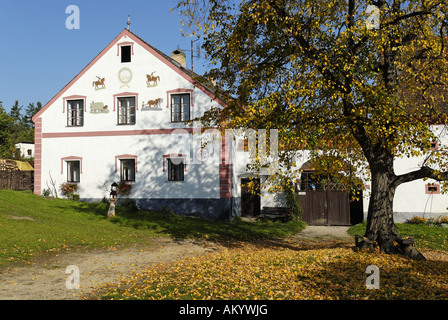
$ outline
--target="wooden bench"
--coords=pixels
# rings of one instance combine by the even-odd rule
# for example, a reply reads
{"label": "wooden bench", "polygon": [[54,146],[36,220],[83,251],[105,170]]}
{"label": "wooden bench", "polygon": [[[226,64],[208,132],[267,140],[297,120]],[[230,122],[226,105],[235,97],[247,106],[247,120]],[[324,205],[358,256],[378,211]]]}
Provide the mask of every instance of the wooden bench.
{"label": "wooden bench", "polygon": [[281,220],[282,222],[286,222],[288,218],[287,212],[287,208],[267,207],[263,207],[262,213],[260,214],[260,218],[263,219],[277,220]]}
{"label": "wooden bench", "polygon": [[361,235],[355,235],[355,248],[362,250],[366,248],[369,248],[371,252],[374,252],[374,248],[377,246],[376,242],[370,241],[368,238],[360,236]]}

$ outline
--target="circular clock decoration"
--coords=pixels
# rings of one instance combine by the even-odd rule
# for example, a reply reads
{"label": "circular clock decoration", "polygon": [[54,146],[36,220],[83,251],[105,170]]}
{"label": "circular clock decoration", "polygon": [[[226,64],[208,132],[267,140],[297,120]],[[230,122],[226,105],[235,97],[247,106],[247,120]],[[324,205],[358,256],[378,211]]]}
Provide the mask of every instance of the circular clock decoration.
{"label": "circular clock decoration", "polygon": [[203,162],[207,160],[209,156],[209,151],[206,149],[198,149],[196,152],[196,159],[202,162]]}
{"label": "circular clock decoration", "polygon": [[118,77],[119,81],[123,84],[120,88],[121,88],[124,86],[130,87],[128,85],[131,81],[133,77],[132,71],[129,68],[125,67],[121,69],[120,69],[118,73]]}

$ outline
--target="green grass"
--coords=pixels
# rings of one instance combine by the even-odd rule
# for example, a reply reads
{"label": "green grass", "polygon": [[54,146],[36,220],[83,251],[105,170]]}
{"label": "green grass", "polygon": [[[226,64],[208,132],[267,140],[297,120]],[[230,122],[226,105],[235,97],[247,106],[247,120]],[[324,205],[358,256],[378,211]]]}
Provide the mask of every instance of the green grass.
{"label": "green grass", "polygon": [[306,225],[302,222],[274,223],[252,223],[237,220],[231,223],[190,218],[162,212],[157,212],[144,211],[132,212],[123,208],[116,207],[116,217],[111,219],[106,218],[108,203],[88,203],[71,201],[63,199],[48,199],[34,195],[30,192],[20,192],[0,189],[0,268],[13,263],[23,263],[43,254],[49,254],[74,250],[149,244],[154,241],[155,237],[166,236],[177,238],[198,238],[217,241],[252,241],[285,236],[299,232]]}
{"label": "green grass", "polygon": [[[395,223],[398,231],[402,237],[410,236],[414,237],[416,247],[422,249],[428,249],[448,251],[448,228],[445,228],[430,226],[422,224]],[[364,235],[366,227],[366,222],[356,225],[350,228],[348,232],[352,235],[357,234]]]}
{"label": "green grass", "polygon": [[122,212],[110,221],[126,226],[131,226],[135,228],[162,231],[167,233],[171,236],[177,238],[198,238],[216,241],[254,241],[288,236],[296,233],[300,231],[305,227],[305,223],[301,221],[291,221],[287,223],[283,223],[279,221],[273,222],[249,222],[236,219],[230,223],[214,220],[195,218],[176,215],[169,211],[154,212],[141,210],[137,212]]}

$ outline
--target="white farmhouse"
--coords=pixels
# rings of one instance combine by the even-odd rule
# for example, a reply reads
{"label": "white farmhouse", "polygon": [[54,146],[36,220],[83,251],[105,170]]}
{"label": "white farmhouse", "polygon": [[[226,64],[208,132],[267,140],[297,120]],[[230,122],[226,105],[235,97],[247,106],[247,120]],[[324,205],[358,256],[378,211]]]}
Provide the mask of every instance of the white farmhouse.
{"label": "white farmhouse", "polygon": [[[35,156],[34,193],[41,195],[43,190],[69,182],[77,184],[80,198],[85,201],[96,201],[109,196],[110,185],[114,182],[125,181],[133,185],[131,196],[141,208],[153,209],[170,208],[176,213],[218,219],[230,219],[235,216],[258,216],[265,208],[285,207],[284,197],[261,188],[260,195],[252,195],[245,186],[252,178],[261,183],[267,178],[247,171],[246,164],[250,161],[247,149],[247,136],[241,135],[233,139],[222,138],[215,129],[201,134],[201,127],[187,126],[184,122],[200,116],[211,107],[225,107],[224,103],[214,98],[214,86],[194,84],[194,73],[185,66],[185,54],[175,49],[170,57],[148,44],[125,28],[111,43],[33,117],[35,124]],[[310,224],[350,225],[361,222],[367,213],[369,198],[369,180],[363,179],[364,191],[359,200],[350,202],[347,195],[312,180],[313,165],[308,152],[298,152],[297,170],[302,170],[301,179],[296,185],[298,196],[304,209],[304,220]],[[448,196],[440,194],[440,186],[434,181],[419,180],[398,186],[394,203],[395,221],[400,222],[415,215],[430,217],[446,214]],[[423,158],[395,159],[396,174],[414,170],[423,162]],[[444,127],[434,126],[438,131],[439,141],[433,146],[448,145],[448,138]],[[210,142],[204,147],[203,141]]]}
{"label": "white farmhouse", "polygon": [[163,207],[172,208],[174,212],[181,214],[196,214],[200,216],[215,218],[229,218],[231,209],[230,168],[225,156],[230,150],[225,141],[207,145],[207,150],[201,150],[201,143],[193,139],[194,127],[185,126],[184,122],[199,116],[213,105],[224,104],[214,100],[213,89],[193,84],[193,73],[185,67],[185,55],[178,50],[173,51],[171,58],[144,41],[125,28],[111,43],[33,117],[35,124],[35,194],[42,194],[43,190],[65,182],[77,183],[80,199],[87,201],[98,200],[109,196],[110,185],[114,182],[125,181],[133,184],[131,197],[137,200],[139,207],[158,210]]}

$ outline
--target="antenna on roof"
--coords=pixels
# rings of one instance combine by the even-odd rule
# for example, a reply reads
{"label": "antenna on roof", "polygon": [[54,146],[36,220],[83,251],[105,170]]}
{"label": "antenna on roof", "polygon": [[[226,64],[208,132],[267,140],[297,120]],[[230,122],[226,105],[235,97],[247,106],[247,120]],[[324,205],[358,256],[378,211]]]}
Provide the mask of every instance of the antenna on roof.
{"label": "antenna on roof", "polygon": [[130,15],[128,15],[127,28],[127,30],[130,30]]}
{"label": "antenna on roof", "polygon": [[[189,51],[190,53],[191,65],[191,69],[193,72],[193,62],[194,58],[200,58],[201,56],[200,47],[198,43],[195,51],[193,48],[193,43],[201,39],[199,37],[198,39],[190,41],[190,49],[179,49],[179,44],[177,49],[183,51]],[[195,54],[196,51],[196,56]]]}

